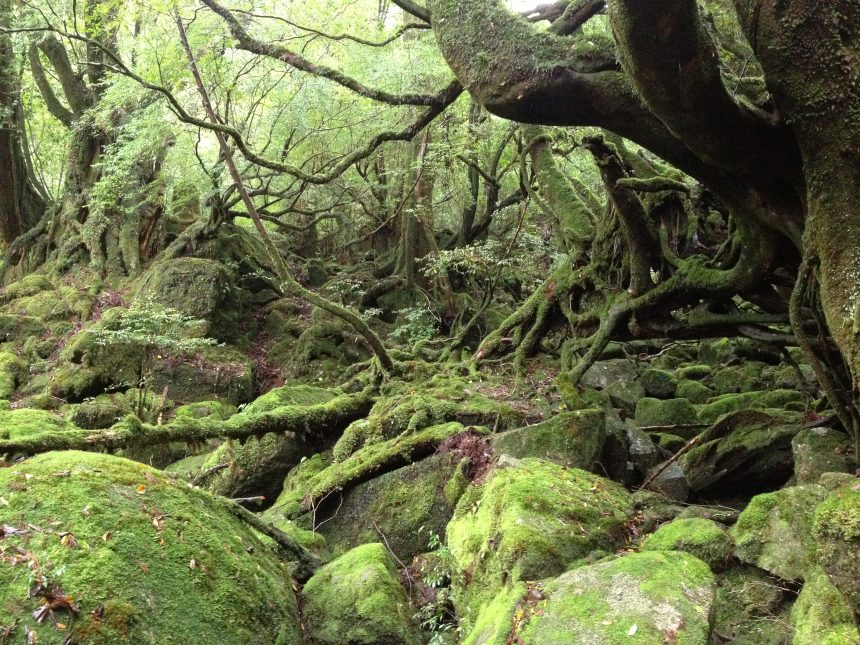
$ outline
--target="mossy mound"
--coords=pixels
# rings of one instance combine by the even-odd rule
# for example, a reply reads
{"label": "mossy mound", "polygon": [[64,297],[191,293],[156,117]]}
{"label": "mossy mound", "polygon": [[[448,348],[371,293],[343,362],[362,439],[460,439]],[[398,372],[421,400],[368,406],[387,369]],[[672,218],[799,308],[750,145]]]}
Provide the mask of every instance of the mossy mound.
{"label": "mossy mound", "polygon": [[708,423],[714,422],[725,414],[745,410],[751,410],[780,409],[801,412],[805,410],[808,402],[805,394],[796,390],[774,390],[772,391],[750,391],[734,394],[726,394],[713,398],[700,408],[698,415],[700,421]]}
{"label": "mossy mound", "polygon": [[813,534],[818,543],[818,557],[831,582],[846,596],[856,615],[860,615],[860,556],[860,480],[855,480],[830,494],[827,498],[815,511],[813,527]]}
{"label": "mossy mound", "polygon": [[785,583],[752,566],[744,565],[730,569],[719,578],[714,614],[714,634],[735,645],[784,645],[791,642],[791,626],[788,620],[786,599],[789,595]]}
{"label": "mossy mound", "polygon": [[793,645],[840,645],[860,643],[860,632],[854,622],[853,613],[845,597],[828,579],[824,572],[817,567],[809,573],[790,615],[792,625],[794,629]]}
{"label": "mossy mound", "polygon": [[666,370],[656,369],[651,368],[644,371],[640,376],[639,380],[643,387],[647,396],[662,399],[668,399],[674,396],[678,386],[678,381],[672,373]]}
{"label": "mossy mound", "polygon": [[755,496],[730,531],[736,543],[736,555],[743,561],[757,566],[785,580],[794,581],[803,580],[806,574],[816,563],[816,542],[812,532],[812,521],[816,506],[826,498],[827,492],[823,487],[815,485],[785,487],[776,492]]}
{"label": "mossy mound", "polygon": [[705,495],[713,493],[726,494],[737,492],[747,494],[777,488],[786,482],[793,473],[792,440],[802,427],[803,421],[800,414],[776,410],[761,411],[753,410],[744,410],[723,417],[702,433],[697,445],[681,458],[680,462],[686,474],[691,489]]}
{"label": "mossy mound", "polygon": [[686,518],[675,520],[662,526],[645,540],[642,547],[643,551],[663,551],[676,550],[690,553],[706,563],[715,571],[723,571],[731,559],[734,545],[731,538],[723,526],[711,520],[699,518]]}
{"label": "mossy mound", "polygon": [[[16,625],[18,635],[31,628],[43,643],[60,642],[70,631],[71,642],[90,643],[298,643],[298,609],[285,567],[256,535],[211,496],[177,483],[143,464],[105,455],[72,451],[42,455],[0,471],[0,522],[5,553],[17,556],[0,558],[0,625]],[[32,612],[46,612],[48,603],[61,597],[65,601],[55,605],[52,618],[37,624]],[[71,615],[68,605],[74,605],[77,616]]]}
{"label": "mossy mound", "polygon": [[535,425],[496,434],[491,438],[491,445],[498,454],[507,454],[517,458],[538,457],[564,466],[591,470],[601,453],[606,436],[605,416],[602,410],[593,409],[562,413]]}
{"label": "mossy mound", "polygon": [[21,358],[12,352],[2,351],[0,354],[0,399],[8,399],[12,394],[16,388],[27,376],[27,365]]}
{"label": "mossy mound", "polygon": [[518,582],[504,589],[487,604],[483,606],[470,630],[464,640],[462,645],[506,645],[511,642],[509,636],[517,620],[517,608],[529,590],[525,582]]}
{"label": "mossy mound", "polygon": [[204,333],[220,340],[235,339],[241,314],[241,303],[233,276],[222,263],[208,259],[184,257],[176,259],[164,260],[153,263],[140,279],[135,296],[136,301],[157,304],[180,312],[189,318],[205,320],[208,324]]}
{"label": "mossy mound", "polygon": [[370,543],[353,549],[320,569],[306,584],[302,593],[304,601],[303,608],[306,627],[306,642],[312,645],[418,645],[421,641],[417,630],[411,619],[412,612],[406,593],[400,585],[394,561],[381,543]]}
{"label": "mossy mound", "polygon": [[560,574],[596,549],[611,550],[623,543],[633,511],[630,495],[617,484],[579,469],[569,469],[538,459],[513,460],[504,458],[483,485],[470,487],[460,499],[453,518],[447,528],[447,542],[459,569],[469,575],[457,585],[457,610],[464,615],[470,611],[473,617],[509,583],[539,579]]}
{"label": "mossy mound", "polygon": [[[682,426],[694,424],[698,421],[696,410],[688,400],[679,398],[662,400],[650,397],[644,397],[638,401],[636,406],[635,419],[637,425],[641,427],[654,426]],[[682,428],[672,431],[682,436],[688,435],[690,431]]]}
{"label": "mossy mound", "polygon": [[74,427],[60,415],[52,411],[24,408],[12,410],[7,409],[0,411],[0,439],[14,439],[49,431],[64,431]]}
{"label": "mossy mound", "polygon": [[178,356],[173,358],[166,357],[153,365],[149,378],[148,386],[159,393],[166,387],[170,398],[179,402],[192,402],[210,398],[219,398],[236,405],[248,402],[253,398],[253,363],[245,354],[233,348],[224,346],[214,346],[204,348],[195,354]]}
{"label": "mossy mound", "polygon": [[539,603],[514,641],[529,645],[568,645],[572,643],[599,643],[603,645],[674,643],[681,645],[704,645],[709,642],[710,615],[714,599],[714,577],[706,564],[689,554],[677,551],[637,553],[569,571],[545,585],[542,593],[548,599]]}
{"label": "mossy mound", "polygon": [[679,382],[676,392],[676,396],[680,398],[684,398],[695,404],[702,404],[714,396],[713,390],[703,383],[695,380],[686,379]]}
{"label": "mossy mound", "polygon": [[124,397],[115,395],[104,394],[92,399],[86,400],[74,407],[70,415],[70,421],[80,428],[91,429],[103,429],[111,426],[131,411],[131,407]]}

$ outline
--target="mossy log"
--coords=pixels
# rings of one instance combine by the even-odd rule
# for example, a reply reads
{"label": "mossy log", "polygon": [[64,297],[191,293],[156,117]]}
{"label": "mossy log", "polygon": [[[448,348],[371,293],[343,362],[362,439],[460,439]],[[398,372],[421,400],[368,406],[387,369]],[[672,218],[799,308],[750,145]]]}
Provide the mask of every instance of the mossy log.
{"label": "mossy log", "polygon": [[229,438],[241,440],[271,433],[293,433],[302,438],[327,433],[331,427],[342,427],[354,420],[363,417],[370,411],[374,400],[369,389],[357,394],[342,395],[322,404],[306,406],[281,406],[263,413],[241,413],[227,419],[179,417],[164,425],[145,424],[134,417],[128,417],[106,430],[94,431],[77,428],[37,432],[0,441],[0,454],[24,454],[31,455],[56,450],[111,450],[136,446],[158,445],[174,442],[201,442],[216,438]]}

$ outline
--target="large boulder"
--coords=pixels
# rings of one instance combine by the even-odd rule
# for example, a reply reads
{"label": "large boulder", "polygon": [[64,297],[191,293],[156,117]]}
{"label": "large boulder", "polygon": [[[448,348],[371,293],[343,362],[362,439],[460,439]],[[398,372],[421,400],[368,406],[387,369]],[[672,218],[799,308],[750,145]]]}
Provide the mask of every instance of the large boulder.
{"label": "large boulder", "polygon": [[736,554],[738,558],[788,581],[801,581],[816,564],[816,542],[812,532],[812,521],[815,508],[828,496],[825,487],[814,485],[805,485],[785,488],[772,493],[762,494],[753,498],[731,530],[736,546]]}
{"label": "large boulder", "polygon": [[178,311],[189,318],[205,320],[207,324],[205,334],[222,340],[229,340],[235,337],[238,325],[241,319],[241,303],[232,273],[221,263],[213,260],[189,257],[157,261],[141,276],[134,301],[143,303],[152,303]]}
{"label": "large boulder", "polygon": [[860,478],[843,486],[832,493],[818,507],[815,512],[813,527],[813,535],[818,544],[818,557],[831,582],[846,596],[856,616],[860,615],[860,556]]}
{"label": "large boulder", "polygon": [[509,455],[518,458],[536,457],[551,461],[560,465],[590,470],[599,459],[606,436],[606,427],[605,416],[602,410],[592,409],[562,413],[535,425],[496,434],[491,438],[491,445],[497,453]]}
{"label": "large boulder", "polygon": [[689,554],[677,551],[638,553],[572,570],[544,585],[539,600],[526,610],[531,614],[522,630],[516,630],[517,642],[527,645],[568,645],[573,643],[609,645],[676,643],[703,645],[709,644],[710,618],[714,600],[715,579],[707,565]]}
{"label": "large boulder", "polygon": [[649,427],[658,426],[677,427],[672,432],[686,438],[690,438],[698,432],[687,427],[696,424],[698,420],[696,410],[688,400],[679,398],[662,400],[650,397],[644,397],[637,402],[635,414],[635,421],[639,427]]}
{"label": "large boulder", "polygon": [[9,557],[0,557],[0,625],[12,626],[16,641],[24,642],[28,630],[36,633],[29,642],[57,643],[62,642],[91,643],[150,643],[154,644],[300,642],[298,610],[290,578],[283,564],[257,534],[234,516],[222,502],[142,464],[106,455],[71,451],[44,454],[0,471],[0,550]]}
{"label": "large boulder", "polygon": [[412,612],[406,593],[399,583],[395,562],[381,543],[370,543],[355,548],[320,569],[306,584],[302,592],[304,601],[303,610],[306,628],[305,641],[311,645],[418,645],[421,641],[418,631],[411,619]]}
{"label": "large boulder", "polygon": [[736,493],[746,494],[775,489],[785,483],[793,474],[793,462],[791,442],[803,425],[802,416],[793,412],[744,410],[723,417],[702,433],[696,445],[680,459],[692,490],[704,495],[716,494],[721,495]]}
{"label": "large boulder", "polygon": [[447,530],[448,545],[459,570],[468,574],[455,579],[456,603],[461,614],[472,612],[473,616],[507,585],[520,581],[541,579],[562,573],[596,550],[611,551],[624,542],[633,511],[630,495],[617,484],[579,469],[569,469],[538,459],[516,460],[503,456],[498,466],[483,485],[470,487],[461,498]]}

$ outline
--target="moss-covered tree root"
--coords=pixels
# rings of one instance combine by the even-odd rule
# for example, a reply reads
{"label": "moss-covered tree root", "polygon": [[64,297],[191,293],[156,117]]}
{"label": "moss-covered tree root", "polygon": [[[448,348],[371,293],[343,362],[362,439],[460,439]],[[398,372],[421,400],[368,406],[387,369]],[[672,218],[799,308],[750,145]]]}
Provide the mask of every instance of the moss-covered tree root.
{"label": "moss-covered tree root", "polygon": [[370,410],[374,401],[369,389],[357,394],[338,396],[325,403],[307,406],[283,406],[261,413],[241,413],[227,419],[179,417],[164,425],[146,424],[131,416],[106,430],[94,431],[77,428],[39,432],[0,441],[0,454],[24,454],[31,455],[56,450],[110,450],[138,446],[158,445],[174,442],[202,442],[217,438],[229,438],[242,440],[271,433],[293,433],[302,438],[331,434],[334,429],[345,427],[349,422],[364,417]]}

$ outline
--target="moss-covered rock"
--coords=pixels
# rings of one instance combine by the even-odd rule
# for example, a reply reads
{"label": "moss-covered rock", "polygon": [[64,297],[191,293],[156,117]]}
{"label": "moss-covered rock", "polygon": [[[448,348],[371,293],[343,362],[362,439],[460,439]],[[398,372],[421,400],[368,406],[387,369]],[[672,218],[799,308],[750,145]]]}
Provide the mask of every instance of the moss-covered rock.
{"label": "moss-covered rock", "polygon": [[[453,422],[424,429],[414,434],[367,446],[355,452],[341,462],[332,463],[320,457],[309,460],[293,471],[286,478],[284,488],[271,511],[278,513],[271,519],[295,519],[314,508],[323,500],[333,503],[338,497],[331,498],[335,491],[345,491],[359,484],[418,460],[434,452],[443,441],[467,431],[462,425]],[[479,432],[478,428],[470,432]]]}
{"label": "moss-covered rock", "polygon": [[27,275],[3,288],[0,294],[0,300],[4,303],[20,298],[31,296],[44,291],[54,290],[55,286],[53,282],[47,275],[36,273]]}
{"label": "moss-covered rock", "polygon": [[106,394],[102,394],[94,399],[86,400],[74,407],[69,419],[78,427],[89,429],[103,429],[111,426],[131,411],[131,406],[125,401],[124,397]]}
{"label": "moss-covered rock", "polygon": [[657,433],[656,435],[652,435],[652,440],[655,440],[660,448],[674,454],[684,446],[687,442],[687,440],[677,435],[669,433]]}
{"label": "moss-covered rock", "polygon": [[710,365],[698,364],[694,364],[678,368],[675,373],[675,374],[679,381],[686,380],[694,380],[699,381],[706,378],[711,375],[713,369]]}
{"label": "moss-covered rock", "polygon": [[253,363],[244,353],[230,347],[215,346],[204,348],[195,354],[159,361],[154,364],[149,375],[148,387],[160,393],[166,386],[170,398],[178,402],[191,402],[209,398],[219,398],[236,405],[250,401],[253,397]]}
{"label": "moss-covered rock", "polygon": [[88,318],[94,301],[94,297],[89,294],[67,286],[61,286],[55,289],[42,291],[26,296],[17,298],[3,308],[4,313],[27,317],[31,317],[44,322],[59,321],[84,320]]}
{"label": "moss-covered rock", "polygon": [[594,363],[582,377],[581,384],[589,388],[604,389],[611,384],[620,381],[636,381],[641,368],[635,363],[627,359],[611,359]]}
{"label": "moss-covered rock", "polygon": [[52,411],[26,408],[0,410],[0,439],[14,439],[41,433],[47,430],[54,431],[64,431],[72,427],[68,421],[61,415]]}
{"label": "moss-covered rock", "polygon": [[418,645],[421,641],[417,630],[411,619],[411,608],[405,592],[399,583],[395,563],[381,543],[369,543],[355,548],[320,569],[306,584],[303,590],[306,642],[312,645],[322,644],[339,645]]}
{"label": "moss-covered rock", "polygon": [[624,411],[627,416],[633,416],[638,401],[646,395],[645,389],[640,382],[635,380],[631,381],[624,380],[614,382],[610,384],[605,388],[604,392],[609,398],[612,405]]}
{"label": "moss-covered rock", "polygon": [[[637,425],[641,427],[652,426],[683,426],[697,423],[698,419],[696,411],[692,404],[686,399],[672,399],[662,400],[650,397],[646,397],[639,400],[636,407],[635,418]],[[689,434],[689,430],[681,428],[672,431],[682,436]],[[690,436],[694,436],[695,431]]]}
{"label": "moss-covered rock", "polygon": [[[91,453],[67,452],[45,454],[0,471],[0,516],[4,547],[18,556],[0,559],[0,625],[15,626],[15,637],[22,639],[25,628],[36,632],[41,643],[62,642],[65,633],[71,632],[71,641],[83,643],[299,643],[298,612],[289,577],[280,561],[258,537],[212,496],[177,483],[156,470],[125,459]],[[35,621],[32,612],[44,612],[49,598],[54,598],[53,620]],[[73,602],[78,616],[73,619],[67,608]]]}
{"label": "moss-covered rock", "polygon": [[724,414],[743,410],[756,409],[780,409],[798,411],[805,411],[807,403],[807,396],[802,392],[794,390],[774,390],[772,391],[752,391],[735,394],[726,394],[712,399],[706,404],[701,407],[698,414],[699,420],[710,423],[715,421]]}
{"label": "moss-covered rock", "polygon": [[800,430],[792,441],[792,448],[794,463],[794,472],[797,483],[801,484],[818,482],[822,474],[829,472],[852,473],[856,470],[856,461],[853,454],[853,447],[851,441],[847,435],[830,428],[810,428]]}
{"label": "moss-covered rock", "polygon": [[824,502],[815,510],[813,534],[818,543],[818,558],[830,580],[846,597],[856,616],[860,616],[860,556],[860,480],[855,480],[830,494]]}
{"label": "moss-covered rock", "polygon": [[860,632],[854,622],[853,612],[845,597],[828,579],[822,569],[816,567],[808,575],[801,591],[790,613],[791,623],[794,629],[793,645],[840,645],[860,643]]}
{"label": "moss-covered rock", "polygon": [[816,563],[816,542],[812,532],[812,519],[816,506],[826,498],[827,492],[823,487],[815,485],[785,487],[775,492],[755,496],[730,531],[735,541],[737,558],[789,581],[801,581]]}
{"label": "moss-covered rock", "polygon": [[520,642],[526,645],[567,645],[573,643],[599,643],[603,645],[674,643],[681,645],[704,645],[709,642],[710,616],[714,600],[714,577],[706,564],[689,554],[677,551],[656,551],[638,553],[569,571],[544,586],[543,594],[548,599],[539,603],[517,634]]}
{"label": "moss-covered rock", "polygon": [[603,447],[606,435],[605,415],[602,410],[591,409],[559,414],[538,424],[494,435],[491,439],[491,444],[496,453],[509,455],[516,458],[537,457],[565,466],[590,470],[599,458]]}
{"label": "moss-covered rock", "polygon": [[27,375],[27,365],[17,354],[7,351],[2,351],[0,354],[0,399],[8,399],[15,390],[19,383],[23,382]]}
{"label": "moss-covered rock", "polygon": [[646,538],[642,546],[642,551],[664,551],[675,550],[688,552],[708,564],[712,570],[719,572],[726,568],[732,556],[734,546],[731,538],[723,526],[711,520],[695,518],[677,519],[662,526],[654,533]]}
{"label": "moss-covered rock", "polygon": [[762,377],[762,372],[767,369],[768,365],[755,361],[748,361],[741,364],[722,367],[714,373],[712,381],[714,389],[718,395],[733,393],[738,393],[762,390],[767,386]]}
{"label": "moss-covered rock", "polygon": [[237,407],[225,401],[217,400],[209,400],[190,403],[181,405],[174,410],[174,417],[209,418],[225,420],[237,413]]}
{"label": "moss-covered rock", "polygon": [[442,535],[465,486],[451,481],[462,476],[459,459],[454,453],[435,455],[360,484],[342,494],[336,493],[338,500],[314,514],[313,518],[306,516],[304,525],[308,528],[311,521],[316,521],[319,533],[323,535],[332,554],[338,555],[356,546],[380,539],[380,532],[385,536],[388,547],[405,563],[428,549],[428,534]]}
{"label": "moss-covered rock", "polygon": [[784,645],[791,642],[792,630],[787,615],[787,590],[784,582],[753,566],[743,565],[731,569],[719,577],[714,614],[714,632],[726,641],[738,645]]}
{"label": "moss-covered rock", "polygon": [[655,368],[644,370],[639,379],[643,387],[647,396],[662,399],[668,399],[674,397],[678,386],[678,381],[672,372]]}
{"label": "moss-covered rock", "polygon": [[191,318],[205,320],[208,324],[205,334],[223,340],[229,340],[235,337],[240,320],[242,303],[232,273],[220,262],[200,258],[185,257],[177,259],[164,260],[153,263],[140,279],[135,296],[136,301],[156,304],[178,311]]}
{"label": "moss-covered rock", "polygon": [[703,404],[714,396],[713,390],[701,382],[694,380],[686,379],[680,381],[676,390],[676,396],[687,400],[694,404]]}
{"label": "moss-covered rock", "polygon": [[801,414],[776,410],[763,411],[744,410],[723,417],[702,433],[697,445],[682,457],[680,462],[687,476],[691,489],[706,494],[717,492],[721,494],[738,492],[748,494],[766,490],[772,490],[785,483],[793,473],[793,458],[791,448],[791,441],[804,424]]}
{"label": "moss-covered rock", "polygon": [[624,489],[610,481],[578,469],[569,469],[538,459],[503,459],[484,485],[470,487],[461,498],[447,530],[448,545],[460,570],[468,573],[468,578],[457,582],[457,606],[461,614],[476,617],[483,606],[489,602],[507,585],[517,581],[534,580],[560,574],[594,549],[611,550],[623,542],[633,511],[630,497]]}
{"label": "moss-covered rock", "polygon": [[505,588],[494,598],[490,602],[483,606],[463,641],[463,645],[506,645],[511,642],[509,636],[517,620],[517,608],[528,592],[528,588],[525,582],[517,582]]}

